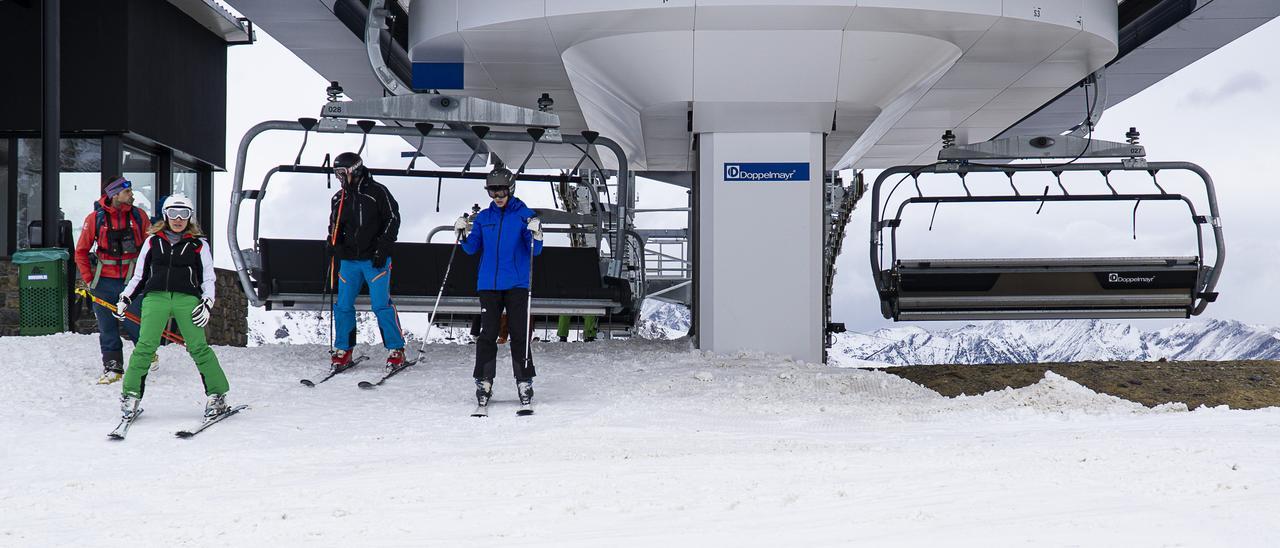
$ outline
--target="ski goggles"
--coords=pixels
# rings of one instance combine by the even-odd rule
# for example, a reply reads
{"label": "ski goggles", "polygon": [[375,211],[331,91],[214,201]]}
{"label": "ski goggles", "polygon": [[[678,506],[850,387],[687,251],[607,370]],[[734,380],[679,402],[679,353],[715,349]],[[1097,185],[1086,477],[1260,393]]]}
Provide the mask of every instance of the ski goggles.
{"label": "ski goggles", "polygon": [[491,198],[499,198],[508,197],[512,194],[510,188],[506,187],[486,187],[486,191]]}
{"label": "ski goggles", "polygon": [[334,169],[334,173],[339,176],[345,177],[349,175],[356,168],[352,167],[338,167]]}
{"label": "ski goggles", "polygon": [[187,220],[191,218],[193,214],[193,210],[186,208],[169,208],[164,210],[164,214],[166,218],[173,219]]}
{"label": "ski goggles", "polygon": [[110,183],[104,190],[104,194],[108,197],[113,197],[123,191],[131,189],[132,185],[131,181],[123,178],[118,178]]}

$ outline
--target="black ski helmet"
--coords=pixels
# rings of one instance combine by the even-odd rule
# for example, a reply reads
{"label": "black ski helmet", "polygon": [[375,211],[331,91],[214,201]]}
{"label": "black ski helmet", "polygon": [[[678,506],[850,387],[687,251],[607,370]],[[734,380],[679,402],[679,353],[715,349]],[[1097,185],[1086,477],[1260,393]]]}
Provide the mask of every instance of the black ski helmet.
{"label": "black ski helmet", "polygon": [[493,189],[506,188],[509,193],[514,193],[515,185],[515,175],[508,169],[500,166],[491,171],[487,176],[485,185],[486,190]]}
{"label": "black ski helmet", "polygon": [[367,176],[367,169],[364,165],[362,159],[357,153],[351,152],[345,152],[340,154],[333,160],[333,168],[350,168],[355,176],[354,178],[357,182]]}

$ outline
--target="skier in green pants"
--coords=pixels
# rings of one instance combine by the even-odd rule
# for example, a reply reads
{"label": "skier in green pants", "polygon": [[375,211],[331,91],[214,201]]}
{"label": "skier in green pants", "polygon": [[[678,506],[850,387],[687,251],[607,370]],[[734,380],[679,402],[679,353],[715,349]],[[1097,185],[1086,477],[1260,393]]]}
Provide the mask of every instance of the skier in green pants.
{"label": "skier in green pants", "polygon": [[228,411],[225,399],[229,384],[213,351],[206,343],[204,328],[208,323],[215,299],[215,279],[213,259],[210,248],[194,218],[194,206],[186,196],[174,195],[165,201],[162,220],[152,226],[137,258],[134,274],[121,294],[116,310],[125,311],[136,293],[143,293],[140,335],[132,354],[124,377],[121,406],[124,417],[128,418],[140,411],[139,405],[145,389],[145,382],[151,361],[159,345],[162,333],[171,318],[175,319],[188,351],[201,375],[208,400],[205,411],[206,421]]}

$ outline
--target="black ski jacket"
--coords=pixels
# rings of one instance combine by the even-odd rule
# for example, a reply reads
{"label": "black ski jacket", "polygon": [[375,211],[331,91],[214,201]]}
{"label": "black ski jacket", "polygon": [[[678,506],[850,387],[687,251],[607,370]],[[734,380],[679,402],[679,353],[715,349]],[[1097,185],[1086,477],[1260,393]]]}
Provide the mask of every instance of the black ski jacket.
{"label": "black ski jacket", "polygon": [[397,203],[387,188],[366,175],[353,188],[346,185],[332,197],[330,219],[326,240],[333,244],[335,257],[339,259],[364,260],[373,259],[380,249],[384,257],[390,257],[393,245],[397,239],[400,220]]}

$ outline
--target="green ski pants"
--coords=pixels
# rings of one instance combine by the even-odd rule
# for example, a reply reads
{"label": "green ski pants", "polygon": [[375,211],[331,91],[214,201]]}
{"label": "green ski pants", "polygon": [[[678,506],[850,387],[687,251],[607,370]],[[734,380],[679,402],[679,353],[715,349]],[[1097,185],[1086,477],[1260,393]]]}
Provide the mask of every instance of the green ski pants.
{"label": "green ski pants", "polygon": [[[584,329],[583,336],[586,338],[595,338],[597,334],[597,317],[592,315],[582,316],[584,324]],[[558,319],[558,326],[557,333],[558,337],[567,337],[570,331],[571,315],[560,315]]]}
{"label": "green ski pants", "polygon": [[213,351],[207,344],[204,329],[194,324],[190,315],[200,301],[197,297],[183,293],[152,291],[146,294],[142,304],[141,324],[139,338],[131,356],[123,381],[123,394],[141,398],[145,390],[145,381],[153,358],[160,343],[162,333],[167,326],[171,317],[175,320],[188,352],[194,361],[203,381],[206,395],[225,394],[229,388],[227,379]]}

